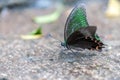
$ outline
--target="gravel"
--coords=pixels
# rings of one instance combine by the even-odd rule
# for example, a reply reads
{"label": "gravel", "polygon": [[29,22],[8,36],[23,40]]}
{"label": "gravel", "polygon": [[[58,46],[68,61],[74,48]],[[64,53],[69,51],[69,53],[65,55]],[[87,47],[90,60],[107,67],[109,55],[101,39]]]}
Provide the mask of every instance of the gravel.
{"label": "gravel", "polygon": [[[102,52],[92,51],[87,50],[81,51],[75,51],[74,53],[60,45],[61,44],[59,40],[57,40],[50,36],[44,36],[43,38],[36,40],[31,40],[13,39],[9,40],[5,39],[1,39],[0,42],[0,76],[1,80],[47,80],[119,80],[120,78],[120,45],[116,46],[111,46],[111,49],[109,49],[109,46],[105,48]],[[112,43],[114,42],[113,40]]]}

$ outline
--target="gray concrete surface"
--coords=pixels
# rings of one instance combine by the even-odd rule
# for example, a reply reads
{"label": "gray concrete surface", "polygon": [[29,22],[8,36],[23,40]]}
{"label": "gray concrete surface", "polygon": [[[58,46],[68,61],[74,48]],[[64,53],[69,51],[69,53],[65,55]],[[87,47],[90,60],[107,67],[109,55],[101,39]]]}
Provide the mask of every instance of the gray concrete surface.
{"label": "gray concrete surface", "polygon": [[[111,45],[111,48],[110,46],[105,48],[102,52],[90,51],[86,50],[82,51],[78,51],[73,53],[60,45],[60,41],[57,40],[50,36],[46,36],[42,38],[37,40],[30,40],[14,39],[8,40],[4,38],[5,39],[0,39],[0,78],[4,78],[8,80],[119,80],[120,78],[120,45],[114,46],[116,45]],[[118,44],[118,41],[108,41],[106,42],[113,43]]]}

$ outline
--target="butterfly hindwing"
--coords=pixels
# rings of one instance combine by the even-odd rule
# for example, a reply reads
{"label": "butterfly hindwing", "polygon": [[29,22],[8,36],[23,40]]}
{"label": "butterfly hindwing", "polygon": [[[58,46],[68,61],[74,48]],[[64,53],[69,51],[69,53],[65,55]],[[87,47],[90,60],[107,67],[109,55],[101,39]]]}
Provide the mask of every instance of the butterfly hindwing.
{"label": "butterfly hindwing", "polygon": [[79,49],[77,48],[86,49],[101,50],[102,48],[102,44],[103,46],[102,42],[95,39],[94,35],[96,31],[96,27],[84,27],[86,28],[81,28],[77,31],[76,31],[68,37],[67,42],[66,40],[67,46],[68,47],[71,49]]}
{"label": "butterfly hindwing", "polygon": [[96,32],[96,29],[98,29],[94,26],[89,26],[87,27],[83,27],[78,30],[83,34],[83,35],[87,37],[87,36],[92,38],[92,36],[93,38]]}

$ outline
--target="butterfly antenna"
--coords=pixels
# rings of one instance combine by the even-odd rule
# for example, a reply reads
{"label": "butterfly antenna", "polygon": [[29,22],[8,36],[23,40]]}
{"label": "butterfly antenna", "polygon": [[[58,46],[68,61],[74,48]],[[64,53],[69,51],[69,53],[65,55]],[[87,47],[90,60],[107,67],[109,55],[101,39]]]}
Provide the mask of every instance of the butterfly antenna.
{"label": "butterfly antenna", "polygon": [[61,43],[62,44],[60,45],[65,47],[64,41],[63,43],[61,40],[55,38],[53,35],[49,34],[49,35],[46,36],[50,36],[52,38],[57,40],[57,41]]}

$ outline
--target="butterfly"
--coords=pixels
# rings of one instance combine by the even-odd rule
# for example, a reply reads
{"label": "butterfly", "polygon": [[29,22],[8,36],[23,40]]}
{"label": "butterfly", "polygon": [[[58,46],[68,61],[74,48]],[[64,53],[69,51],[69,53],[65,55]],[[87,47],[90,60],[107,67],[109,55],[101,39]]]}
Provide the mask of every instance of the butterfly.
{"label": "butterfly", "polygon": [[67,19],[65,26],[64,33],[65,46],[69,49],[82,50],[80,49],[84,50],[82,49],[96,50],[101,51],[104,46],[102,45],[104,45],[99,36],[97,35],[99,34],[96,34],[97,27],[95,26],[90,26],[87,21],[86,12],[84,5],[78,4],[71,12]]}

